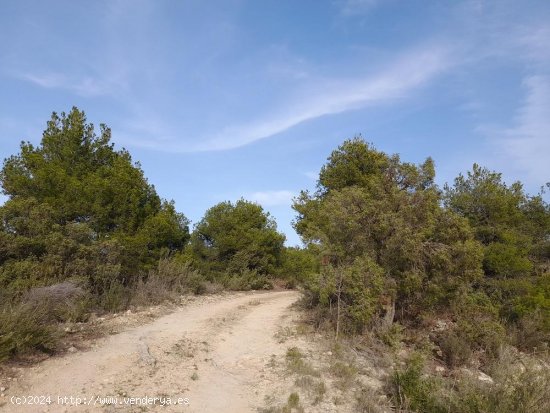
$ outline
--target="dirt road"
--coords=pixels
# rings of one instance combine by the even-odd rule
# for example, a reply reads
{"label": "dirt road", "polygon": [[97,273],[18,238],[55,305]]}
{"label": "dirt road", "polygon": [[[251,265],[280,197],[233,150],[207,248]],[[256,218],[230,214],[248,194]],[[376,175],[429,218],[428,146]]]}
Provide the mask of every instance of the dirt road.
{"label": "dirt road", "polygon": [[[26,371],[8,390],[0,410],[8,412],[157,412],[216,412],[237,413],[256,412],[278,379],[268,367],[272,357],[284,357],[287,346],[276,339],[276,333],[288,323],[292,315],[291,305],[299,298],[299,293],[292,291],[242,294],[198,300],[150,323],[100,340],[91,350],[50,359]],[[49,396],[51,405],[15,405],[14,396]]]}

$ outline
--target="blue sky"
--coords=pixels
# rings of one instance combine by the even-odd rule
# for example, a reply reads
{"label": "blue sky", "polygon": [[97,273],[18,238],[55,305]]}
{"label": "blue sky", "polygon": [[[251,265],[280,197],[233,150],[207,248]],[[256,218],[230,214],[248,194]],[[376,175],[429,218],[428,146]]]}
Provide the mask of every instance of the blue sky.
{"label": "blue sky", "polygon": [[550,177],[550,1],[404,1],[390,0],[212,1],[140,0],[54,1],[1,0],[0,9],[0,158],[17,152],[20,140],[38,141],[52,111],[67,111],[74,105],[86,111],[89,121],[110,125],[116,145],[130,150],[162,197],[175,200],[177,208],[196,223],[208,208],[220,201],[244,197],[258,202],[274,215],[290,246],[300,242],[292,227],[291,199],[302,189],[314,188],[317,173],[331,151],[345,139],[359,134],[383,151],[400,153],[403,160],[419,162],[431,155],[435,160],[440,185],[477,163],[502,172],[507,182],[519,179],[534,194]]}

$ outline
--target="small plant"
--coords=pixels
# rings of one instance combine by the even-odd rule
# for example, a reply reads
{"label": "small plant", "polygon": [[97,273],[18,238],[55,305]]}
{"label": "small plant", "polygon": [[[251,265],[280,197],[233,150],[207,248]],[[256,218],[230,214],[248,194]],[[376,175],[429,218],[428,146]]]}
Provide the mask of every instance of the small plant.
{"label": "small plant", "polygon": [[420,355],[415,353],[407,363],[404,369],[396,370],[390,379],[390,391],[394,404],[400,409],[407,411],[411,410],[413,411],[426,413],[431,412],[435,413],[444,412],[437,403],[436,388],[436,382],[429,378],[423,377],[423,360]]}
{"label": "small plant", "polygon": [[292,392],[287,399],[287,403],[281,406],[272,406],[265,408],[259,410],[260,413],[304,413],[304,409],[300,402],[300,398],[297,392]]}
{"label": "small plant", "polygon": [[325,383],[321,380],[316,380],[311,376],[302,376],[297,378],[295,382],[296,386],[306,391],[309,396],[313,397],[313,404],[316,405],[323,400],[325,394],[327,390]]}
{"label": "small plant", "polygon": [[287,350],[286,358],[287,366],[291,373],[302,375],[308,375],[318,377],[321,375],[311,364],[304,360],[305,357],[301,351],[296,347],[292,347]]}
{"label": "small plant", "polygon": [[22,305],[18,305],[14,307],[6,306],[0,309],[0,362],[12,356],[20,354],[28,351],[37,350],[50,353],[56,345],[57,334],[53,326],[48,323],[48,318],[47,309],[40,307],[33,307]]}
{"label": "small plant", "polygon": [[294,334],[293,330],[290,327],[286,326],[286,327],[279,329],[276,333],[274,337],[277,339],[278,343],[284,343],[288,338],[293,336]]}
{"label": "small plant", "polygon": [[458,335],[453,331],[447,331],[440,336],[438,342],[440,348],[445,362],[449,368],[456,368],[468,364],[472,356],[472,350],[469,343],[465,338]]}
{"label": "small plant", "polygon": [[291,408],[296,408],[299,406],[300,402],[299,403],[300,400],[299,395],[295,392],[294,392],[289,395],[287,403],[287,406]]}
{"label": "small plant", "polygon": [[332,364],[329,371],[334,376],[338,379],[336,383],[336,387],[343,391],[347,390],[352,384],[357,374],[357,368],[353,364],[349,363],[345,363],[341,361],[337,361]]}
{"label": "small plant", "polygon": [[403,339],[403,333],[404,327],[397,323],[393,323],[390,327],[385,328],[381,327],[376,331],[377,335],[383,343],[394,349],[398,348],[401,343]]}
{"label": "small plant", "polygon": [[191,378],[193,381],[197,381],[199,378],[198,374],[196,373],[198,372],[194,372],[191,376]]}
{"label": "small plant", "polygon": [[384,411],[388,411],[391,409],[385,409],[379,404],[380,396],[375,393],[372,389],[368,388],[361,388],[357,395],[356,402],[356,413],[383,413]]}

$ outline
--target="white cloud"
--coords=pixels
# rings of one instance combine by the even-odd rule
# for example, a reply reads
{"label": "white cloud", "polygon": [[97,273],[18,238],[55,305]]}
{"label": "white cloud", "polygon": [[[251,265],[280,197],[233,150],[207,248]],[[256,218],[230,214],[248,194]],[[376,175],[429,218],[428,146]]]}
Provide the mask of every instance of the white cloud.
{"label": "white cloud", "polygon": [[327,79],[318,81],[315,85],[310,85],[310,88],[320,92],[312,93],[307,92],[284,105],[287,109],[277,116],[269,117],[242,125],[227,127],[216,136],[206,140],[190,149],[196,151],[219,150],[226,150],[240,147],[285,131],[303,122],[318,118],[323,116],[335,114],[367,106],[407,97],[412,90],[423,85],[444,71],[451,64],[448,51],[441,48],[435,47],[410,52],[398,59],[390,66],[383,69],[381,73],[362,78],[350,79]]}
{"label": "white cloud", "polygon": [[100,81],[91,77],[85,77],[77,79],[70,78],[64,74],[52,73],[41,75],[33,74],[27,73],[29,74],[22,75],[21,78],[41,87],[48,89],[65,89],[82,96],[89,97],[110,94],[110,88],[113,86],[107,82]]}
{"label": "white cloud", "polygon": [[255,192],[250,194],[245,198],[258,203],[264,206],[274,206],[285,205],[290,206],[292,199],[295,195],[292,191],[284,190],[274,190],[272,191],[261,191]]}

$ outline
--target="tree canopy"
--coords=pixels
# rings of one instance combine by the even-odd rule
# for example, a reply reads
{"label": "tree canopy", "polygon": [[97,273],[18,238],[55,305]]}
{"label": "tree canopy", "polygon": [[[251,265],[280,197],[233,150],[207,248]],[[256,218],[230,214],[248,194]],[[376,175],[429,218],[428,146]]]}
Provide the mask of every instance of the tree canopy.
{"label": "tree canopy", "polygon": [[173,203],[161,200],[153,186],[148,183],[138,163],[134,164],[127,150],[115,150],[111,141],[111,131],[103,124],[97,136],[93,124],[87,123],[84,112],[74,108],[68,114],[53,113],[38,147],[26,141],[21,143],[20,153],[5,160],[0,176],[3,193],[9,197],[0,210],[0,285],[46,283],[73,277],[89,277],[92,281],[107,264],[114,279],[138,276],[140,270],[154,263],[162,251],[174,251],[182,248],[189,238],[188,221],[182,214],[176,212]]}
{"label": "tree canopy", "polygon": [[273,218],[260,205],[241,199],[234,204],[228,201],[219,203],[207,210],[203,218],[197,224],[191,240],[192,249],[196,258],[200,259],[210,271],[238,273],[247,270],[255,271],[261,274],[274,274],[282,253],[285,237],[277,231],[276,224]]}

